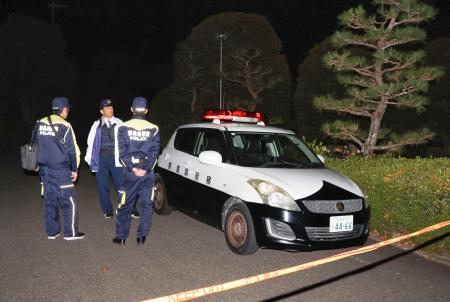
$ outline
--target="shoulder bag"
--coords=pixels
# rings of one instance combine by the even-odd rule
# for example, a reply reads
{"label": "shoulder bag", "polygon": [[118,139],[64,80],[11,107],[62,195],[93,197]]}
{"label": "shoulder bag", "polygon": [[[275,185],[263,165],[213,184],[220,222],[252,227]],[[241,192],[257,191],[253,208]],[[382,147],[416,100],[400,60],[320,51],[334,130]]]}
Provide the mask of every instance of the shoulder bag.
{"label": "shoulder bag", "polygon": [[30,143],[24,145],[20,147],[21,157],[22,168],[25,170],[34,171],[36,171],[38,167],[38,143],[36,140],[39,123],[40,122],[37,122],[33,130],[31,139]]}

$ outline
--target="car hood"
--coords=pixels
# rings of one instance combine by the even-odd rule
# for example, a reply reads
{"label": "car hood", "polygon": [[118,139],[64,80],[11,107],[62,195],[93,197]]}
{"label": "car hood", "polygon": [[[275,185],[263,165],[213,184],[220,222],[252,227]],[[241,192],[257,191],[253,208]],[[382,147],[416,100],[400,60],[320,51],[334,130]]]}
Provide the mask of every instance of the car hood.
{"label": "car hood", "polygon": [[329,183],[344,190],[364,198],[362,190],[350,179],[341,175],[336,172],[326,168],[316,169],[303,169],[269,168],[249,168],[246,175],[249,179],[259,179],[270,182],[280,187],[292,196],[295,200],[305,198],[312,195],[317,192],[323,187],[325,183]]}

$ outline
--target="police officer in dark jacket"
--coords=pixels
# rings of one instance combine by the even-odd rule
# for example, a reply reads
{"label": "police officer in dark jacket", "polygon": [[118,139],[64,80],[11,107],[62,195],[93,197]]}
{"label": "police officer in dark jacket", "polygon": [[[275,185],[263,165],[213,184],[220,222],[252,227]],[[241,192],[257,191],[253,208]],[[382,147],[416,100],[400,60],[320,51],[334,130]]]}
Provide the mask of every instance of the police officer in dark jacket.
{"label": "police officer in dark jacket", "polygon": [[124,244],[128,236],[131,222],[131,213],[139,195],[141,202],[141,211],[140,219],[137,231],[137,244],[144,244],[151,225],[154,188],[154,169],[159,152],[160,144],[160,136],[158,127],[146,120],[147,108],[147,100],[142,97],[137,97],[133,99],[131,110],[133,114],[132,118],[128,121],[120,125],[118,129],[118,135],[119,157],[124,167],[119,191],[120,195],[120,203],[117,210],[116,229],[116,237],[113,238],[113,243],[121,245]]}
{"label": "police officer in dark jacket", "polygon": [[42,118],[38,123],[37,139],[39,147],[38,157],[39,173],[43,186],[44,204],[44,215],[46,231],[49,239],[54,239],[61,235],[61,228],[59,218],[59,207],[63,208],[64,226],[64,240],[74,240],[81,239],[86,235],[78,231],[78,211],[74,184],[78,175],[78,168],[80,160],[80,153],[74,132],[71,126],[66,120],[68,116],[70,107],[68,99],[64,97],[57,97],[52,100],[52,106],[53,114],[47,117]]}

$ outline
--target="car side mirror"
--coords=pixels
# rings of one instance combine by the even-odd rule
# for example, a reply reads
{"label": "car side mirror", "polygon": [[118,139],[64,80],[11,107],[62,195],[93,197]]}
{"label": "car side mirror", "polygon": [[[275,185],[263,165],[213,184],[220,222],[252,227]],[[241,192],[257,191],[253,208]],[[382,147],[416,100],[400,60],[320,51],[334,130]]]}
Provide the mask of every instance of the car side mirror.
{"label": "car side mirror", "polygon": [[222,158],[221,154],[215,151],[210,151],[212,150],[208,151],[204,151],[199,154],[199,159],[200,163],[212,165],[217,165],[221,163],[222,163]]}
{"label": "car side mirror", "polygon": [[325,158],[323,156],[319,154],[318,156],[317,154],[317,156],[322,163],[325,164]]}

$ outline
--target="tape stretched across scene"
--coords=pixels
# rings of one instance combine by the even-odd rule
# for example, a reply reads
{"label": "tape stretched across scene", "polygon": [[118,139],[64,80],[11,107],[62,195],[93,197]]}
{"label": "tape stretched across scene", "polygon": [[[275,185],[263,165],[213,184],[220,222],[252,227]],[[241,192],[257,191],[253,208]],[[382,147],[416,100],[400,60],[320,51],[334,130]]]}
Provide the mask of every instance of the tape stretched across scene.
{"label": "tape stretched across scene", "polygon": [[140,302],[177,302],[186,301],[210,295],[264,281],[311,268],[342,259],[352,256],[365,253],[376,250],[382,247],[389,245],[426,233],[443,228],[450,225],[450,220],[448,220],[443,222],[424,228],[415,232],[394,238],[356,249],[303,264],[287,268],[260,274],[232,281],[211,286],[180,292],[178,293],[142,301]]}

